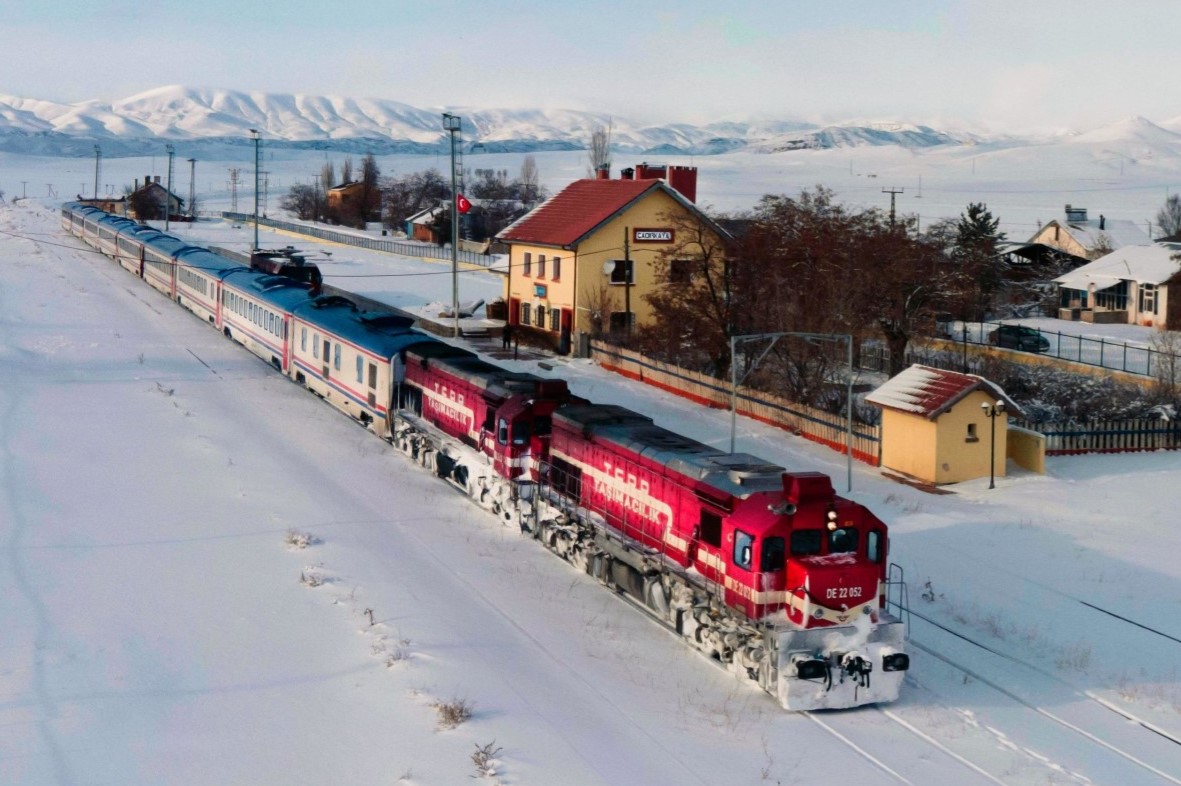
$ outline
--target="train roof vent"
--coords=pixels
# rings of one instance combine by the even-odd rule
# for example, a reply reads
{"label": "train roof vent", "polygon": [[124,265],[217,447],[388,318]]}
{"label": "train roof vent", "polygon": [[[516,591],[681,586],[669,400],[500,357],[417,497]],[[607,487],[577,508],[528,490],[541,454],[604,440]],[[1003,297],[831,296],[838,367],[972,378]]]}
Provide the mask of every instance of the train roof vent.
{"label": "train roof vent", "polygon": [[294,283],[291,279],[280,276],[262,276],[251,282],[251,287],[257,291],[264,292],[290,286]]}
{"label": "train roof vent", "polygon": [[310,303],[312,307],[317,309],[345,307],[355,311],[357,307],[355,303],[347,298],[339,295],[324,295],[314,298]]}
{"label": "train roof vent", "polygon": [[406,329],[412,326],[415,320],[411,317],[375,312],[367,312],[359,315],[358,319],[369,328],[376,330]]}
{"label": "train roof vent", "polygon": [[835,494],[830,477],[820,472],[785,472],[782,477],[784,493],[788,500],[798,505],[810,502],[828,502],[834,500]]}

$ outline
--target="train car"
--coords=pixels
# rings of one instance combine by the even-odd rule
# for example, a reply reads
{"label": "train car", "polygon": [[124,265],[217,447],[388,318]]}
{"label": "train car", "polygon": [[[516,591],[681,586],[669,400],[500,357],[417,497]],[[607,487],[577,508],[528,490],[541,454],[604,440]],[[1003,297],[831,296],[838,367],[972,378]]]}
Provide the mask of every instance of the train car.
{"label": "train car", "polygon": [[243,270],[241,265],[202,248],[187,246],[176,253],[176,302],[219,329],[223,327],[221,310],[223,281],[232,273]]}
{"label": "train car", "polygon": [[286,375],[290,373],[292,357],[291,340],[294,309],[310,300],[308,292],[303,286],[286,278],[258,273],[247,268],[239,267],[226,273],[221,280],[220,295],[220,320],[217,324],[225,336],[239,343]]}
{"label": "train car", "polygon": [[773,692],[788,709],[843,707],[896,699],[909,659],[903,650],[904,626],[886,613],[888,539],[885,525],[862,506],[836,496],[828,476],[812,472],[792,472],[750,454],[728,454],[655,425],[650,418],[612,405],[574,404],[554,411],[549,459],[543,469],[541,538],[572,562],[621,590],[702,650]]}
{"label": "train car", "polygon": [[[403,356],[408,347],[437,343],[436,339],[412,329],[414,319],[397,315],[360,311],[352,301],[339,296],[321,296],[307,300],[293,310],[292,362],[289,374],[298,383],[306,387],[346,414],[369,427],[380,436],[392,440],[391,412],[398,390],[405,380]],[[299,283],[285,279],[294,287],[303,288]]]}

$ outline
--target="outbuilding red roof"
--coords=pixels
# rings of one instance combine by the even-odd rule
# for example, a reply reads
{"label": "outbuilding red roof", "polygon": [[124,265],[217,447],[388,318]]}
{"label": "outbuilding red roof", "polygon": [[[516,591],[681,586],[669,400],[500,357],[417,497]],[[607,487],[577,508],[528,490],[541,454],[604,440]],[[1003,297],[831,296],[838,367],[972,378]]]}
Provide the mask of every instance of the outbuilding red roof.
{"label": "outbuilding red roof", "polygon": [[1018,405],[1008,397],[1000,387],[980,376],[939,369],[915,364],[889,380],[866,397],[866,402],[886,408],[917,414],[933,420],[975,390],[982,389],[995,399],[1004,402],[1006,410],[1018,416],[1022,414]]}
{"label": "outbuilding red roof", "polygon": [[637,180],[581,179],[574,182],[520,220],[506,228],[497,238],[506,242],[529,243],[570,248],[602,224],[616,215],[650,191],[664,190],[680,200],[679,195],[660,180],[653,179]]}

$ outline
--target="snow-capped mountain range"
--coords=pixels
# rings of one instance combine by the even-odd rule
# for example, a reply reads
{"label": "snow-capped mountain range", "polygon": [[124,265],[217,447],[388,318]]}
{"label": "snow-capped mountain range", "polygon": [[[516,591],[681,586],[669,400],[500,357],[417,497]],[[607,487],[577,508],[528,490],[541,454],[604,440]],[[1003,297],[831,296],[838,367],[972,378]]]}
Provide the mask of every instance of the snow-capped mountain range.
{"label": "snow-capped mountain range", "polygon": [[[441,126],[441,109],[416,107],[393,100],[251,92],[166,86],[110,103],[95,100],[66,104],[0,94],[0,151],[51,155],[89,155],[95,143],[101,143],[104,155],[138,155],[157,149],[161,139],[184,141],[187,146],[250,145],[250,129],[259,129],[270,146],[380,153],[434,153],[446,148],[449,139]],[[610,127],[612,147],[620,152],[703,155],[741,150],[764,152],[868,146],[897,146],[907,148],[967,145],[1004,141],[1014,145],[1027,141],[904,123],[853,121],[831,125],[785,120],[691,124],[643,125],[605,114],[569,110],[448,108],[463,118],[463,144],[466,149],[487,152],[519,152],[584,149],[595,127]],[[1171,148],[1181,146],[1181,118],[1158,125],[1139,117],[1077,135],[1077,139],[1097,142],[1118,139]]]}

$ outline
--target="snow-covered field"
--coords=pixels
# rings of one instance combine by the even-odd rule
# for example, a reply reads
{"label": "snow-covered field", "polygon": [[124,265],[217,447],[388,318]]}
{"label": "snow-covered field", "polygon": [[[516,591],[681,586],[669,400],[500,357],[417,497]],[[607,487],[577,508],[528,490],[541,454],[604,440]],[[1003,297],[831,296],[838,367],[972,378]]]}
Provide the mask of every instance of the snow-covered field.
{"label": "snow-covered field", "polygon": [[[1171,515],[1181,496],[1181,453],[1055,458],[1044,477],[1011,470],[992,491],[980,480],[932,496],[856,466],[852,494],[893,527],[892,555],[909,581],[913,665],[899,703],[853,711],[794,716],[728,676],[604,590],[520,536],[113,264],[58,231],[55,213],[33,200],[0,205],[0,578],[0,784],[251,783],[457,784],[477,775],[473,753],[495,751],[488,781],[506,784],[797,784],[830,783],[1181,784],[1181,570],[1174,556],[1181,542]],[[581,360],[556,364],[580,396],[624,404],[714,445],[729,443],[729,417],[629,383]],[[332,255],[361,289],[407,306],[448,299],[451,277],[439,265],[347,250]],[[738,448],[794,467],[844,475],[844,457],[760,424],[741,422]],[[494,274],[466,273],[462,300],[500,291]],[[471,708],[472,718],[454,729],[439,729],[437,703]],[[205,222],[184,231],[211,243],[249,231]],[[306,549],[290,544],[292,531],[311,536]],[[517,367],[548,374],[531,360]],[[263,245],[292,241],[268,234]]]}

